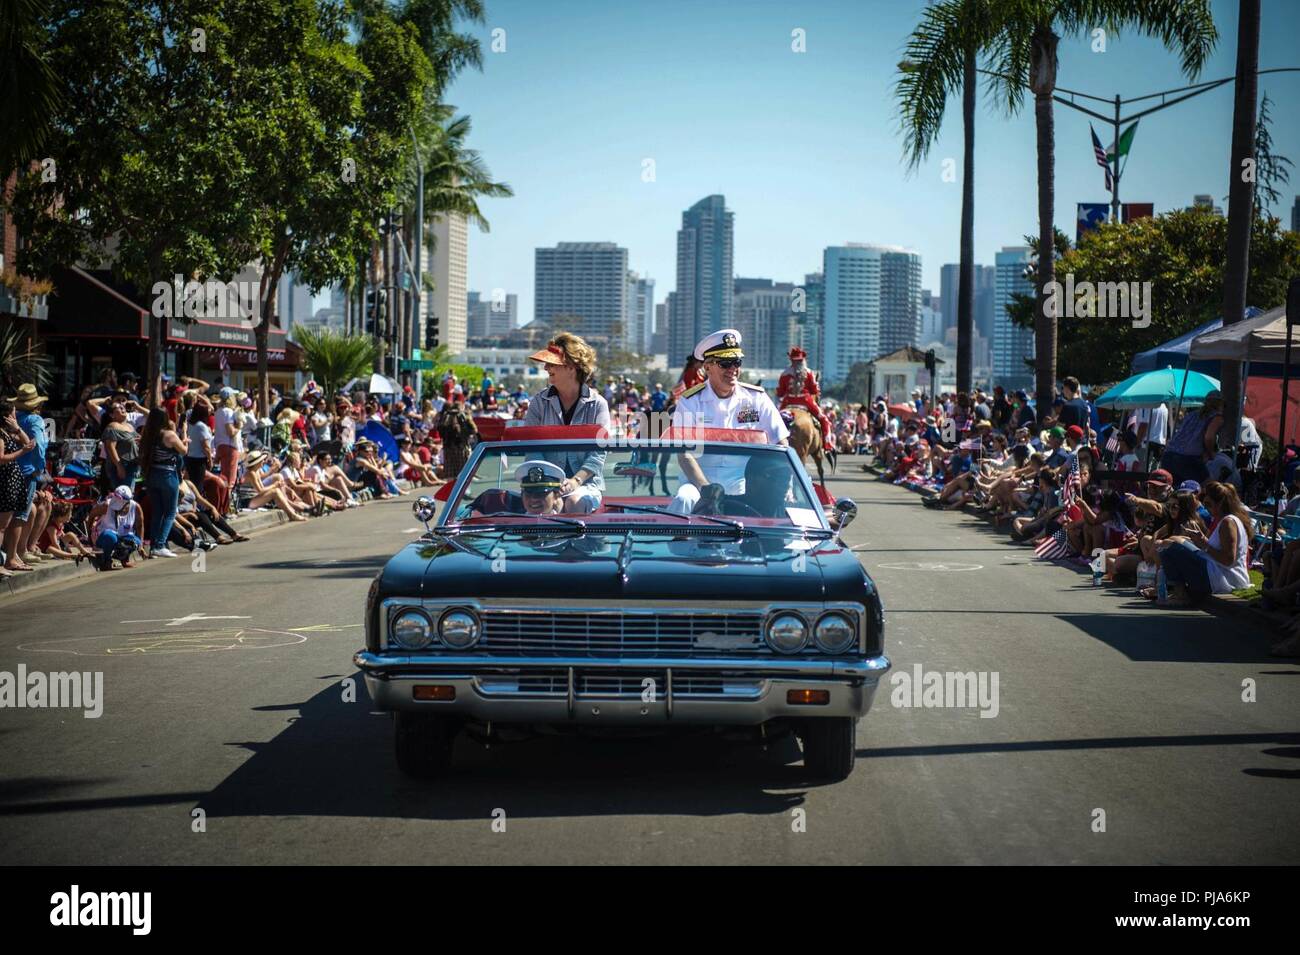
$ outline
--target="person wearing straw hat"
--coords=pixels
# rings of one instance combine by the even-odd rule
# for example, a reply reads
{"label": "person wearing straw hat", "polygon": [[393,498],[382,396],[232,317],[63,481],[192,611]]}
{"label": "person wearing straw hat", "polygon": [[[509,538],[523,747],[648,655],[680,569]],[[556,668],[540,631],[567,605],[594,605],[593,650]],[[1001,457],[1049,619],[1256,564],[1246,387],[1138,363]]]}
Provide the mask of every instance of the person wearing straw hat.
{"label": "person wearing straw hat", "polygon": [[24,569],[26,562],[39,561],[41,557],[33,552],[48,516],[48,508],[38,507],[36,500],[40,481],[46,470],[46,452],[49,442],[40,410],[48,398],[38,393],[38,389],[31,382],[20,385],[13,400],[18,427],[33,441],[33,446],[17,460],[24,481],[18,504],[3,539],[9,569]]}

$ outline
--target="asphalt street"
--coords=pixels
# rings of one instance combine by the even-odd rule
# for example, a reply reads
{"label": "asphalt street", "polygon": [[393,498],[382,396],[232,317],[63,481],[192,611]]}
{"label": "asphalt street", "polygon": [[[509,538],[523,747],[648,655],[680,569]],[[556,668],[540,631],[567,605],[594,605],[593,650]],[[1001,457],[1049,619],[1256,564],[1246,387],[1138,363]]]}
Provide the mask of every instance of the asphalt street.
{"label": "asphalt street", "polygon": [[271,531],[212,553],[202,574],[183,558],[47,589],[0,603],[0,671],[102,670],[103,714],[94,720],[68,709],[0,709],[0,862],[73,864],[598,863],[1233,863],[1294,864],[1300,861],[1300,666],[1268,657],[1270,635],[1233,620],[1193,611],[1164,612],[1119,589],[1094,588],[1085,574],[1032,561],[1030,552],[964,515],[923,510],[913,494],[868,478],[847,458],[831,489],[857,498],[862,510],[846,537],[879,585],[886,606],[886,647],[897,673],[974,672],[997,677],[997,709],[900,707],[901,689],[886,681],[858,731],[858,766],[844,783],[816,784],[803,777],[796,743],[784,739],[766,751],[710,737],[622,741],[544,738],[484,749],[462,739],[454,778],[431,785],[406,780],[394,765],[390,718],[370,712],[363,681],[355,680],[356,702],[346,701],[367,585],[390,554],[419,531],[406,498]]}

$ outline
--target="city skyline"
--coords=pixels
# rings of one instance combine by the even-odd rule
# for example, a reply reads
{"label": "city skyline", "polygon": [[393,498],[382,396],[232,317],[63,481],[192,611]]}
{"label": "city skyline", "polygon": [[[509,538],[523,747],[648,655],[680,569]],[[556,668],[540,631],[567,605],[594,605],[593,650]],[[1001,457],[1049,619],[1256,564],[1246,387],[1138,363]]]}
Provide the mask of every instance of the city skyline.
{"label": "city skyline", "polygon": [[[488,23],[472,29],[484,42],[484,71],[458,77],[448,99],[474,118],[473,142],[497,178],[514,186],[516,197],[482,201],[492,232],[470,234],[470,287],[520,289],[520,316],[533,315],[532,249],[590,234],[626,247],[640,274],[657,280],[656,305],[673,290],[679,213],[703,196],[723,193],[735,218],[734,274],[791,282],[820,269],[824,248],[851,241],[903,245],[921,253],[923,286],[938,290],[940,266],[957,261],[960,179],[944,182],[944,160],[961,158],[960,104],[949,103],[941,134],[928,160],[910,177],[903,168],[892,89],[903,44],[923,8],[922,2],[862,10],[850,3],[755,4],[739,19],[719,4],[668,1],[652,9],[570,2],[539,8],[504,0],[488,9]],[[1232,96],[1230,85],[1141,121],[1121,191],[1121,201],[1154,202],[1157,212],[1186,207],[1192,195],[1209,192],[1221,205],[1227,192]],[[1037,230],[1033,111],[1009,119],[993,111],[981,88],[976,121],[975,258],[984,264]],[[1186,84],[1175,59],[1154,40],[1130,34],[1109,38],[1106,53],[1093,53],[1087,39],[1065,38],[1060,47],[1060,85],[1100,95],[1140,95]],[[1087,118],[1058,105],[1056,155],[1057,227],[1073,235],[1076,203],[1108,199],[1091,150]],[[1300,65],[1288,39],[1300,32],[1300,4],[1264,0],[1260,68]],[[1201,79],[1232,75],[1235,63],[1236,5],[1214,2],[1221,37]],[[1300,160],[1300,131],[1279,107],[1273,129],[1275,152]],[[1261,77],[1260,90],[1281,105],[1300,96],[1300,73]],[[791,30],[805,30],[806,53],[792,52]],[[1289,220],[1293,186],[1272,212]],[[504,30],[504,51],[491,52],[492,30]],[[584,56],[576,59],[558,35],[583,44]]]}

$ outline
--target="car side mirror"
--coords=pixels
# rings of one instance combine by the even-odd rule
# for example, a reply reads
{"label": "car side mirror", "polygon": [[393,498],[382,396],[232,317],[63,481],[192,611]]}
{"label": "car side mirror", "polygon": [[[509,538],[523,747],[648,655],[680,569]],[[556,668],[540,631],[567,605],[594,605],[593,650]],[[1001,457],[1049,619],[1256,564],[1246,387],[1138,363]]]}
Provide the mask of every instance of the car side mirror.
{"label": "car side mirror", "polygon": [[412,506],[412,510],[417,519],[427,526],[434,518],[436,514],[436,504],[432,497],[426,496],[421,496]]}
{"label": "car side mirror", "polygon": [[858,506],[851,498],[843,497],[836,501],[834,507],[835,529],[837,533],[841,533],[858,517]]}

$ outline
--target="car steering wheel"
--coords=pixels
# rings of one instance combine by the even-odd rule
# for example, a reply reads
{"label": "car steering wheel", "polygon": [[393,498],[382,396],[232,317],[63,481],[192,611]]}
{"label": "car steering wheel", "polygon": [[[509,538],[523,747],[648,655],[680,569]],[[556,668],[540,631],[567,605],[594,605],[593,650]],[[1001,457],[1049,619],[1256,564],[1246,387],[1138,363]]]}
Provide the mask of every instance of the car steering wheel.
{"label": "car steering wheel", "polygon": [[757,510],[747,503],[736,498],[724,498],[721,503],[719,509],[719,513],[729,516],[736,516],[753,517],[758,518],[763,516]]}

